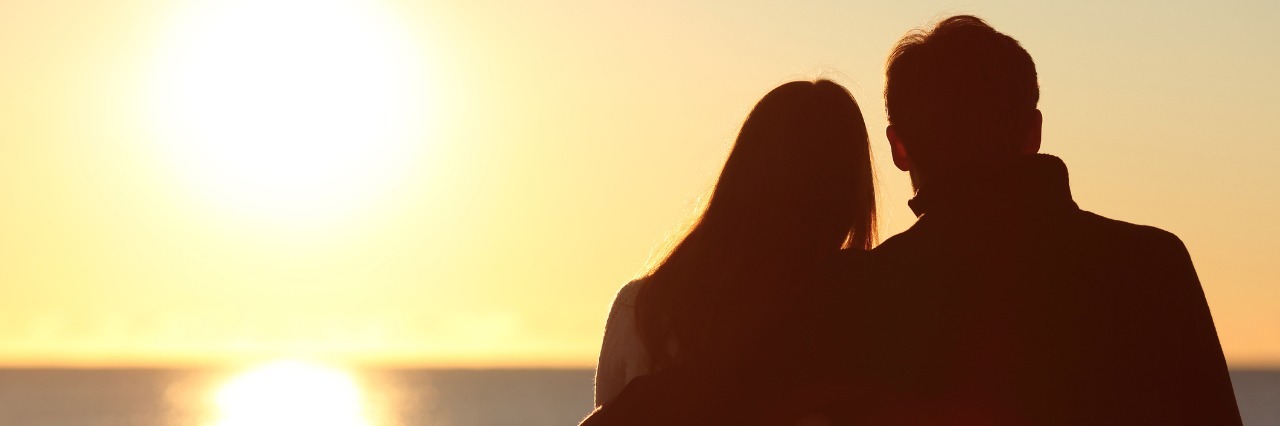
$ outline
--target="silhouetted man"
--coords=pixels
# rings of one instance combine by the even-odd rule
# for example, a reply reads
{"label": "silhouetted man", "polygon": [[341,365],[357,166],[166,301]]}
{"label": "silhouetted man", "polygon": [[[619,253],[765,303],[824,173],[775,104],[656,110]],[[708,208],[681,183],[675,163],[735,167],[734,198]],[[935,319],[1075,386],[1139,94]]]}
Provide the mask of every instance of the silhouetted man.
{"label": "silhouetted man", "polygon": [[1079,209],[1070,195],[1066,166],[1056,157],[1039,154],[1042,118],[1037,106],[1039,92],[1034,62],[1018,42],[971,16],[955,16],[930,31],[912,33],[899,42],[889,59],[885,94],[890,125],[887,132],[896,166],[910,173],[917,195],[908,203],[920,219],[911,229],[884,242],[867,257],[849,253],[838,275],[849,293],[838,298],[848,336],[849,364],[860,392],[850,420],[859,424],[1240,424],[1225,362],[1200,284],[1186,249],[1177,237],[1163,230],[1108,219]]}

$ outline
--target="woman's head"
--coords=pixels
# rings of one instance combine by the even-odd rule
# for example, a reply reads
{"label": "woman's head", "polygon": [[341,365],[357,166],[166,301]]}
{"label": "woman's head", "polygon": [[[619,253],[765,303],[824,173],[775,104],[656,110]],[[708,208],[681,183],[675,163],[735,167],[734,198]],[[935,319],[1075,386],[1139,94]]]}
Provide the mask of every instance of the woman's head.
{"label": "woman's head", "polygon": [[725,164],[699,224],[698,228],[720,228],[757,237],[761,242],[782,244],[795,248],[824,248],[833,250],[846,243],[851,247],[869,248],[874,237],[875,192],[867,132],[859,106],[845,88],[828,80],[789,82],[772,90],[755,106],[745,121]]}
{"label": "woman's head", "polygon": [[679,358],[709,356],[731,347],[751,324],[774,311],[789,292],[803,291],[795,287],[821,258],[844,247],[869,249],[875,238],[875,191],[867,132],[860,109],[847,90],[829,80],[789,82],[773,90],[757,103],[744,123],[703,212],[689,232],[651,272],[639,295],[637,314],[641,335],[657,366],[677,362],[667,354],[668,343],[675,342]]}

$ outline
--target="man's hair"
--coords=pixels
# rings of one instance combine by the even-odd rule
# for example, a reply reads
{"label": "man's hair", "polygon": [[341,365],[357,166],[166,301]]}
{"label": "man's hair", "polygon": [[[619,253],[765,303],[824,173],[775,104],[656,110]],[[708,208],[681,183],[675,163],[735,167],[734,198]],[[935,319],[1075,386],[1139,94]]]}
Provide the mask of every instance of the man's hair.
{"label": "man's hair", "polygon": [[1030,129],[1039,95],[1035,66],[1030,56],[1015,39],[997,31],[975,16],[960,15],[943,20],[930,31],[914,30],[900,40],[889,57],[887,65],[885,94],[888,119],[915,163],[931,169],[943,164],[1013,154]]}

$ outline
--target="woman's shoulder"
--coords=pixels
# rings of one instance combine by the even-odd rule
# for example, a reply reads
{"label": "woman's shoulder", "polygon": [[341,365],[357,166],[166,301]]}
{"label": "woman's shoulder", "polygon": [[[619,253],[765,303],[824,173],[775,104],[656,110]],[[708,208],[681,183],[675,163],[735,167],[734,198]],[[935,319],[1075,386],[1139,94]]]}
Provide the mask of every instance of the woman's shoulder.
{"label": "woman's shoulder", "polygon": [[644,285],[646,278],[643,277],[632,280],[621,287],[618,291],[615,297],[615,305],[622,303],[626,304],[628,306],[634,307],[640,288]]}
{"label": "woman's shoulder", "polygon": [[640,288],[644,285],[644,278],[639,278],[631,281],[622,286],[617,292],[611,306],[606,325],[606,330],[626,330],[624,334],[633,334],[635,326],[635,312],[636,302]]}
{"label": "woman's shoulder", "polygon": [[644,279],[640,278],[629,282],[622,286],[617,292],[611,305],[606,325],[606,329],[626,329],[629,335],[635,327],[634,323],[635,312],[639,290],[643,286]]}
{"label": "woman's shoulder", "polygon": [[639,334],[639,329],[636,319],[636,300],[639,290],[645,285],[643,278],[629,282],[620,288],[610,311],[606,324],[601,359],[602,364],[607,363],[620,369],[620,384],[624,385],[635,377],[651,372],[649,356]]}
{"label": "woman's shoulder", "polygon": [[596,403],[599,405],[615,397],[629,381],[647,369],[647,357],[639,337],[635,319],[635,299],[644,279],[632,280],[619,288],[610,309],[605,326],[603,343],[597,368],[596,387]]}

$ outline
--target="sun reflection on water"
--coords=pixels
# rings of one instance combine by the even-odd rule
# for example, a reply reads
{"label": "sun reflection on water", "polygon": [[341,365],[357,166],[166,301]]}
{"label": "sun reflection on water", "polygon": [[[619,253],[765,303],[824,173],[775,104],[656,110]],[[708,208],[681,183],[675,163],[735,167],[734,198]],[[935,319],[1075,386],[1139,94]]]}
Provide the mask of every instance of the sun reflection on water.
{"label": "sun reflection on water", "polygon": [[219,388],[214,396],[218,416],[211,426],[268,426],[291,425],[329,426],[377,426],[371,419],[367,395],[351,374],[343,370],[304,361],[286,360],[264,364],[234,377]]}

